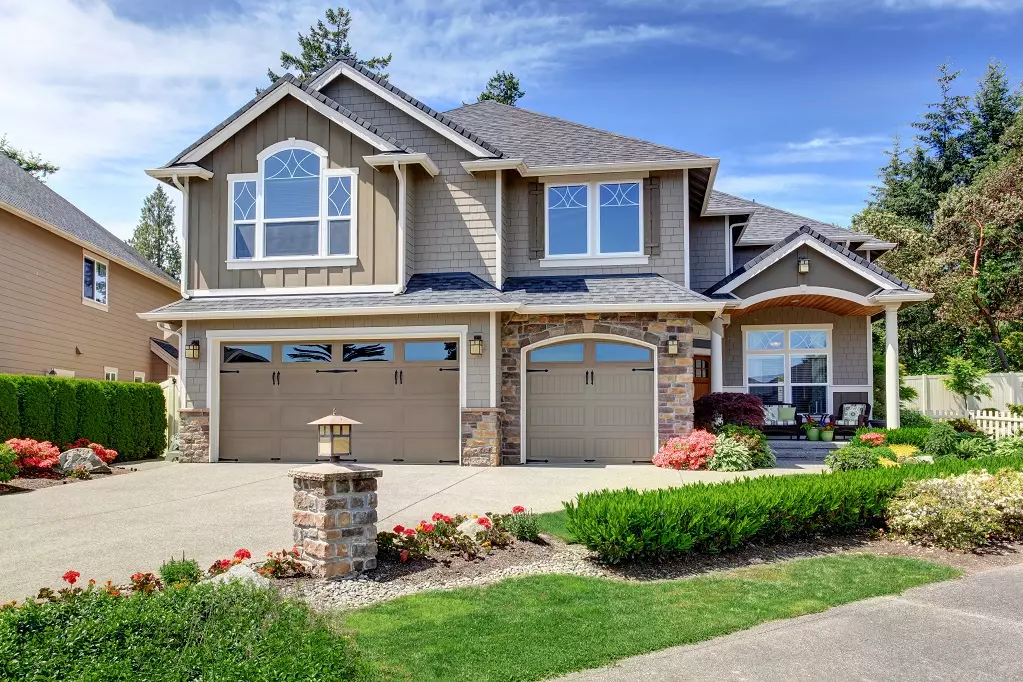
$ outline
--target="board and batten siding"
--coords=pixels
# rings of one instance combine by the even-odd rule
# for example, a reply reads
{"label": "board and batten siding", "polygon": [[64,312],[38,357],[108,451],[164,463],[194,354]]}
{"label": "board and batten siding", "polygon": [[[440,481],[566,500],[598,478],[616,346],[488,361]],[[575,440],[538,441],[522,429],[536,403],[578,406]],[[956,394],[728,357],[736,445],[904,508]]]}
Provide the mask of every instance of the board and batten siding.
{"label": "board and batten siding", "polygon": [[[215,173],[210,180],[193,180],[190,185],[188,250],[190,289],[251,289],[289,287],[397,284],[397,178],[392,168],[376,170],[362,159],[377,152],[370,145],[293,97],[285,97],[200,161],[199,165]],[[235,173],[254,173],[258,171],[257,155],[265,148],[290,138],[308,141],[328,150],[330,168],[358,168],[358,264],[352,267],[274,268],[246,270],[228,270],[226,265],[231,202],[227,175]]]}
{"label": "board and batten siding", "polygon": [[104,367],[117,367],[120,380],[132,381],[133,371],[143,371],[150,380],[156,365],[166,365],[150,352],[150,337],[164,338],[156,323],[140,320],[135,313],[152,310],[177,300],[179,296],[175,290],[113,262],[108,263],[108,310],[102,310],[82,304],[83,248],[45,229],[0,209],[0,284],[4,292],[0,310],[0,373],[43,374],[55,368],[74,371],[77,378],[104,379]]}

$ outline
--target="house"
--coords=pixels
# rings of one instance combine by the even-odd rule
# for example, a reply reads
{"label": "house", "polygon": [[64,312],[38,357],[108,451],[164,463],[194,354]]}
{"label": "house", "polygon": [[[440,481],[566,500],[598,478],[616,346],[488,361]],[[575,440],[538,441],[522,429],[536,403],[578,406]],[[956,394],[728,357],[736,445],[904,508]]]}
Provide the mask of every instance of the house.
{"label": "house", "polygon": [[[184,356],[183,459],[207,461],[307,461],[316,451],[313,420],[335,411],[356,420],[350,457],[359,462],[442,462],[491,465],[536,462],[648,462],[660,442],[691,430],[694,395],[711,390],[748,392],[813,413],[832,412],[845,402],[872,400],[870,318],[884,312],[894,339],[898,307],[929,298],[872,262],[893,244],[714,191],[718,160],[493,102],[474,103],[441,113],[344,57],[305,82],[286,75],[165,165],[146,172],[182,190],[186,217],[184,298],[140,316],[180,326],[189,351]],[[888,378],[897,382],[897,349],[891,349]]]}
{"label": "house", "polygon": [[136,313],[171,303],[180,297],[179,283],[4,155],[0,155],[0,278],[5,292],[0,307],[0,372],[126,381],[161,381],[176,370],[176,359],[169,368],[170,351],[177,352],[154,322],[139,319]]}

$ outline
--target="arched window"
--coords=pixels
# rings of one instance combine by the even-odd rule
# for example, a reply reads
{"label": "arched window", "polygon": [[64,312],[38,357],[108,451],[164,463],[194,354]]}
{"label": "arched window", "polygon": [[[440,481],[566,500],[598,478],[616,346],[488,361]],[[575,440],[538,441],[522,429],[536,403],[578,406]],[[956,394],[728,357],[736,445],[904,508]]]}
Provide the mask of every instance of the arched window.
{"label": "arched window", "polygon": [[356,196],[355,187],[356,169],[330,169],[326,150],[309,142],[292,139],[267,147],[258,156],[258,173],[228,175],[231,201],[228,242],[229,248],[228,268],[291,266],[302,267],[307,260],[312,265],[337,264],[353,266],[356,255],[355,210]]}

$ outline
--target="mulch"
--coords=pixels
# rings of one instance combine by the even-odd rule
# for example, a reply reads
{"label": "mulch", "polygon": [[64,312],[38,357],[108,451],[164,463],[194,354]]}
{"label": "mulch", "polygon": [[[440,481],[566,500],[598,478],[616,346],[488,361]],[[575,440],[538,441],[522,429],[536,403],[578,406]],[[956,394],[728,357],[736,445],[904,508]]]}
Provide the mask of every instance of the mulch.
{"label": "mulch", "polygon": [[17,494],[63,485],[99,480],[106,477],[130,473],[135,469],[119,466],[113,466],[111,474],[94,474],[92,479],[85,481],[81,479],[71,478],[28,478],[16,477],[5,483],[0,483],[0,495]]}

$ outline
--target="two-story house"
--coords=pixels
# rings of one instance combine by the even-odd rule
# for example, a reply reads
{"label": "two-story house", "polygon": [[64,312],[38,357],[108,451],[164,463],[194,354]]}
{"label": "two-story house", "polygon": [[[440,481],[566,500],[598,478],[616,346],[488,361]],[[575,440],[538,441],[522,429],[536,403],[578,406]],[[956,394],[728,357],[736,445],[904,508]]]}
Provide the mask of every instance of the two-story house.
{"label": "two-story house", "polygon": [[[871,262],[894,244],[713,191],[718,160],[488,101],[440,113],[353,62],[342,58],[305,83],[286,75],[164,166],[146,172],[183,190],[186,252],[182,299],[141,317],[180,325],[184,344],[184,458],[193,460],[306,461],[316,453],[313,420],[334,411],[356,420],[351,457],[360,462],[446,462],[468,464],[649,461],[660,442],[691,429],[694,396],[707,391],[750,392],[808,413],[829,413],[845,402],[872,400],[870,317],[884,313],[894,341],[898,307],[929,298]],[[888,355],[889,407],[897,403],[897,347]]]}

